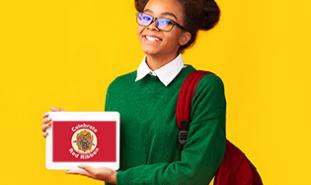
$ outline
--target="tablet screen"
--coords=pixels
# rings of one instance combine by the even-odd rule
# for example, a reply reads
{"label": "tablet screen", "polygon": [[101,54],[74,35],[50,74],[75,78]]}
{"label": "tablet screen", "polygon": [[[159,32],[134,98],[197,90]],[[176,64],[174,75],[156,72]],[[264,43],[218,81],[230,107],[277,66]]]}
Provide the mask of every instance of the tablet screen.
{"label": "tablet screen", "polygon": [[119,122],[120,118],[119,113],[115,112],[50,112],[49,116],[52,120],[52,126],[47,137],[46,150],[46,165],[48,169],[70,169],[77,168],[78,165],[85,164],[95,167],[108,167],[115,170],[119,168]]}

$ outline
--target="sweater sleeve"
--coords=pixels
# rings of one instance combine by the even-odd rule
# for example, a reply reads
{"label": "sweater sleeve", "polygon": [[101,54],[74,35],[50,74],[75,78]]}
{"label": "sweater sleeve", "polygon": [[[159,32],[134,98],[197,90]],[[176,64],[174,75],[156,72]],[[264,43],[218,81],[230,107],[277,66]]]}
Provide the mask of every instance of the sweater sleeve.
{"label": "sweater sleeve", "polygon": [[[147,164],[138,166],[121,171],[121,169],[117,174],[117,185],[201,185],[205,185],[209,183],[215,174],[223,158],[224,154],[226,138],[225,135],[225,121],[226,103],[223,84],[220,78],[213,74],[207,74],[200,81],[193,100],[192,101],[192,119],[190,125],[187,142],[184,146],[182,151],[180,160],[168,163],[165,162],[161,163]],[[162,149],[166,149],[164,145]]]}
{"label": "sweater sleeve", "polygon": [[111,109],[111,104],[110,106],[111,102],[110,100],[111,90],[111,84],[110,84],[107,89],[105,101],[105,106],[104,110],[106,111],[110,111]]}
{"label": "sweater sleeve", "polygon": [[118,80],[118,77],[114,79],[108,86],[106,93],[105,102],[105,106],[104,110],[107,111],[112,111],[113,109],[113,108],[112,101],[113,103],[112,97],[112,93],[114,90],[114,83],[115,85]]}

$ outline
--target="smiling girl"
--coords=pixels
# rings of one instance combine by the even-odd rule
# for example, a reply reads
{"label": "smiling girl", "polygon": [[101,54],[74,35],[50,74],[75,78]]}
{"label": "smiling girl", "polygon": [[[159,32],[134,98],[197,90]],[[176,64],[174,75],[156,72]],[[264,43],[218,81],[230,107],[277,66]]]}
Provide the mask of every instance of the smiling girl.
{"label": "smiling girl", "polygon": [[[223,83],[220,77],[213,73],[209,73],[202,78],[193,97],[191,113],[192,117],[189,130],[187,142],[180,152],[177,141],[178,130],[175,116],[177,97],[184,79],[196,69],[192,66],[184,64],[182,53],[195,42],[198,30],[209,30],[218,22],[220,13],[218,6],[214,0],[136,0],[135,3],[137,11],[136,20],[138,24],[138,37],[145,55],[137,70],[117,77],[109,86],[106,97],[106,111],[119,111],[121,116],[121,149],[120,168],[117,172],[107,168],[93,168],[89,166],[81,166],[79,170],[70,170],[66,173],[83,175],[103,181],[110,184],[134,185],[206,185],[212,180],[223,158],[226,139],[225,129],[226,103]],[[46,129],[50,126],[48,117],[44,117],[43,124],[44,135],[46,136]],[[52,109],[52,111],[59,111],[59,109]]]}

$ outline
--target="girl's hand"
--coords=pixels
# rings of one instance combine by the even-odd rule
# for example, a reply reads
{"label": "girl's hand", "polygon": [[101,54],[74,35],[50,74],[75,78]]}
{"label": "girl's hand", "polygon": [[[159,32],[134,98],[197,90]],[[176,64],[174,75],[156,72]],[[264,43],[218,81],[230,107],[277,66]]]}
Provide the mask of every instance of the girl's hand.
{"label": "girl's hand", "polygon": [[112,184],[116,184],[116,176],[117,172],[109,168],[102,167],[98,168],[94,168],[90,166],[84,165],[78,167],[81,169],[67,170],[66,173],[69,174],[73,174],[86,176],[97,180],[102,180],[108,183]]}
{"label": "girl's hand", "polygon": [[[43,137],[46,138],[47,134],[48,136],[47,129],[51,127],[52,122],[50,118],[48,117],[48,113],[45,113],[43,117],[42,126]],[[64,111],[63,109],[59,108],[51,108],[49,109],[53,112],[57,112]]]}

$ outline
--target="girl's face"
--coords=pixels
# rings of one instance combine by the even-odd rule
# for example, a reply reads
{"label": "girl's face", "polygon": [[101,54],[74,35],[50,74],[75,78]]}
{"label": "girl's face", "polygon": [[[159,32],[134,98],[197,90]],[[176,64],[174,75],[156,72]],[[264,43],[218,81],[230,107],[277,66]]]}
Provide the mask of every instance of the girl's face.
{"label": "girl's face", "polygon": [[[163,31],[159,30],[156,26],[156,20],[152,24],[146,27],[142,26],[138,26],[138,33],[139,39],[141,43],[143,52],[147,55],[154,56],[163,56],[172,55],[172,54],[176,55],[180,46],[186,44],[190,40],[191,36],[189,32],[184,31],[176,25],[168,32]],[[145,13],[154,17],[163,18],[167,18],[183,26],[184,25],[183,8],[181,4],[176,0],[149,0],[144,9],[144,13]]]}

